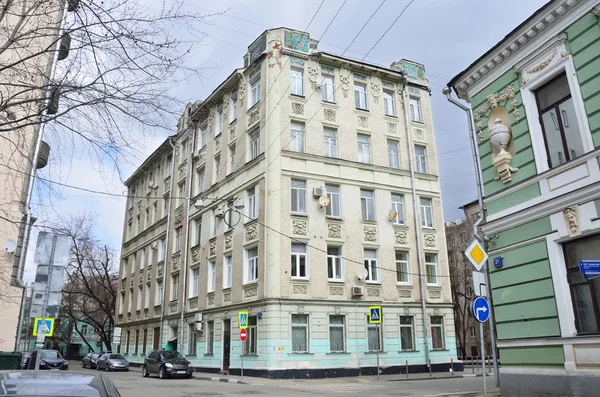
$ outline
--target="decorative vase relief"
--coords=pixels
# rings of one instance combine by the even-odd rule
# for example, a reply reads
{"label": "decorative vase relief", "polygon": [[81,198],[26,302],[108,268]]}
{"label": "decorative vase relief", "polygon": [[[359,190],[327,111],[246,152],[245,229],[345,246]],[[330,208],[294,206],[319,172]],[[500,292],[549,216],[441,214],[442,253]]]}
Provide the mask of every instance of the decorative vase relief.
{"label": "decorative vase relief", "polygon": [[395,236],[395,244],[397,244],[406,245],[408,241],[407,240],[407,231],[398,229],[396,229],[394,230]]}
{"label": "decorative vase relief", "polygon": [[371,92],[374,99],[374,103],[378,104],[381,92],[380,90],[381,88],[380,84],[376,83],[371,83]]}
{"label": "decorative vase relief", "polygon": [[395,135],[397,134],[397,123],[389,122],[387,122],[387,130],[388,134]]}
{"label": "decorative vase relief", "polygon": [[431,234],[425,234],[424,236],[425,246],[428,247],[435,247],[436,245],[436,240],[435,235]]}
{"label": "decorative vase relief", "polygon": [[225,236],[225,250],[233,249],[232,248],[233,242],[233,238],[231,234],[229,234]]}
{"label": "decorative vase relief", "polygon": [[339,239],[342,238],[342,225],[337,223],[328,223],[328,237],[331,238],[335,238]]}
{"label": "decorative vase relief", "polygon": [[369,118],[365,116],[358,116],[358,126],[364,129],[368,129],[369,127]]}
{"label": "decorative vase relief", "polygon": [[509,127],[502,124],[502,119],[498,118],[494,120],[494,125],[489,132],[491,143],[499,149],[499,153],[495,155],[492,163],[497,168],[498,174],[494,179],[495,180],[501,179],[503,183],[508,183],[512,181],[512,173],[517,172],[518,168],[513,167],[510,165],[512,156],[506,149],[512,137],[511,131]]}
{"label": "decorative vase relief", "polygon": [[308,68],[309,80],[311,83],[312,88],[315,89],[317,88],[317,83],[319,75],[319,69],[309,66]]}
{"label": "decorative vase relief", "polygon": [[506,88],[506,89],[499,93],[493,93],[488,96],[486,105],[474,112],[474,117],[476,124],[478,140],[479,144],[484,144],[482,116],[484,115],[489,111],[497,107],[503,103],[509,101],[511,105],[514,118],[517,123],[520,121],[520,113],[517,105],[517,101],[515,95],[515,89],[513,83]]}
{"label": "decorative vase relief", "polygon": [[414,136],[415,140],[424,141],[425,139],[425,135],[423,130],[421,129],[415,129],[414,134]]}
{"label": "decorative vase relief", "polygon": [[258,230],[256,226],[257,225],[250,225],[246,227],[246,239],[247,241],[254,240],[258,237]]}

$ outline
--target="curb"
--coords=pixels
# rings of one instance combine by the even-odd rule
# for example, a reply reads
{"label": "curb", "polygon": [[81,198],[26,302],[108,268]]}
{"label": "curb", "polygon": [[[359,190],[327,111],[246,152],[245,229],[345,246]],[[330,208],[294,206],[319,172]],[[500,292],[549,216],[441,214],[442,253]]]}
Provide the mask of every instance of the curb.
{"label": "curb", "polygon": [[[437,380],[458,379],[465,378],[482,377],[482,374],[463,374],[465,375],[445,376],[420,377],[418,378],[406,378],[390,379],[386,381],[390,382],[414,381]],[[491,374],[487,374],[488,377],[493,375]]]}
{"label": "curb", "polygon": [[207,381],[213,381],[217,382],[228,383],[239,384],[248,385],[249,383],[236,379],[226,378],[215,377],[203,376],[193,376],[193,379]]}

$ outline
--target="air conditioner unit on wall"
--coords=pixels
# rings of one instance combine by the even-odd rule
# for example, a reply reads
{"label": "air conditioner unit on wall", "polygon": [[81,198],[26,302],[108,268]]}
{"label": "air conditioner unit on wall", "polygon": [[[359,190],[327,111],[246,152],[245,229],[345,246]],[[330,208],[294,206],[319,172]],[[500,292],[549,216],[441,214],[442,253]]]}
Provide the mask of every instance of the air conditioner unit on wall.
{"label": "air conditioner unit on wall", "polygon": [[203,314],[201,313],[196,313],[195,316],[195,322],[202,322],[203,320]]}
{"label": "air conditioner unit on wall", "polygon": [[324,192],[324,189],[321,187],[314,187],[313,190],[313,197],[318,197],[316,198],[323,196]]}
{"label": "air conditioner unit on wall", "polygon": [[352,286],[352,295],[355,296],[363,296],[364,292],[363,290],[363,286]]}
{"label": "air conditioner unit on wall", "polygon": [[195,330],[198,331],[203,331],[203,323],[201,322],[195,324]]}

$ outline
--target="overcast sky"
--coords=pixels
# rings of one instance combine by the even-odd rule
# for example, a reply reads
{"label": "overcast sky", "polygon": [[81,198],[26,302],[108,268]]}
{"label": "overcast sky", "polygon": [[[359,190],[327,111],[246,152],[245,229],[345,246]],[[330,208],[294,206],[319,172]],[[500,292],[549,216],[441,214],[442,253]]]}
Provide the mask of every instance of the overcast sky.
{"label": "overcast sky", "polygon": [[[463,216],[458,207],[476,198],[475,180],[464,112],[447,102],[441,91],[448,81],[500,40],[510,31],[544,4],[545,0],[506,0],[499,2],[475,0],[415,0],[400,19],[371,52],[366,61],[385,66],[404,58],[424,64],[432,92],[433,116],[442,189],[445,220],[454,220]],[[223,12],[224,14],[210,18],[211,23],[197,27],[207,35],[203,42],[195,45],[188,64],[206,67],[202,81],[190,81],[180,87],[178,95],[187,102],[204,98],[236,68],[243,66],[243,57],[249,44],[266,29],[284,26],[304,31],[322,0],[283,1],[277,0],[224,0],[216,1],[183,0],[189,10],[208,13]],[[341,54],[372,12],[380,5],[382,0],[347,0],[338,15],[322,38],[323,33],[344,0],[326,0],[308,29],[311,38],[320,39],[319,49]],[[125,200],[120,197],[105,196],[66,188],[61,192],[66,199],[53,204],[53,213],[76,212],[85,209],[98,214],[98,235],[114,248],[120,248],[122,235]],[[98,174],[98,168],[83,156],[72,161],[64,162],[53,161],[50,166],[67,168],[51,174],[61,176],[61,182],[89,189],[121,194],[125,192],[119,176],[111,170],[102,170],[103,177],[89,177]],[[346,54],[360,59],[377,41],[410,0],[387,0]],[[140,145],[139,155],[126,170],[129,175],[166,136],[151,137]]]}

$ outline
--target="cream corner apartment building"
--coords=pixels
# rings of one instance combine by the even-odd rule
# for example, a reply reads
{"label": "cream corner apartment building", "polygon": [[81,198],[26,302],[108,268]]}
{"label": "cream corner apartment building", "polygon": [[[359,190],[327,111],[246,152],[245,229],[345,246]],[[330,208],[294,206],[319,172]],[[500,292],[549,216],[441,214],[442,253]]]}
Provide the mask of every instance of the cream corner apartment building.
{"label": "cream corner apartment building", "polygon": [[[167,139],[126,182],[129,192],[124,229],[117,314],[122,333],[120,349],[133,362],[141,362],[151,348],[176,349],[202,370],[239,372],[243,353],[245,374],[269,377],[323,377],[375,372],[377,349],[385,372],[403,372],[408,359],[410,371],[425,371],[430,360],[434,371],[447,371],[456,351],[443,217],[428,87],[422,64],[401,60],[387,69],[322,52],[307,33],[281,28],[266,31],[248,47],[243,68],[237,69],[204,100],[189,105],[180,121],[177,134]],[[241,310],[249,313],[248,341],[243,346],[239,339],[238,314]],[[381,304],[384,318],[380,328],[368,323],[368,306]]]}

